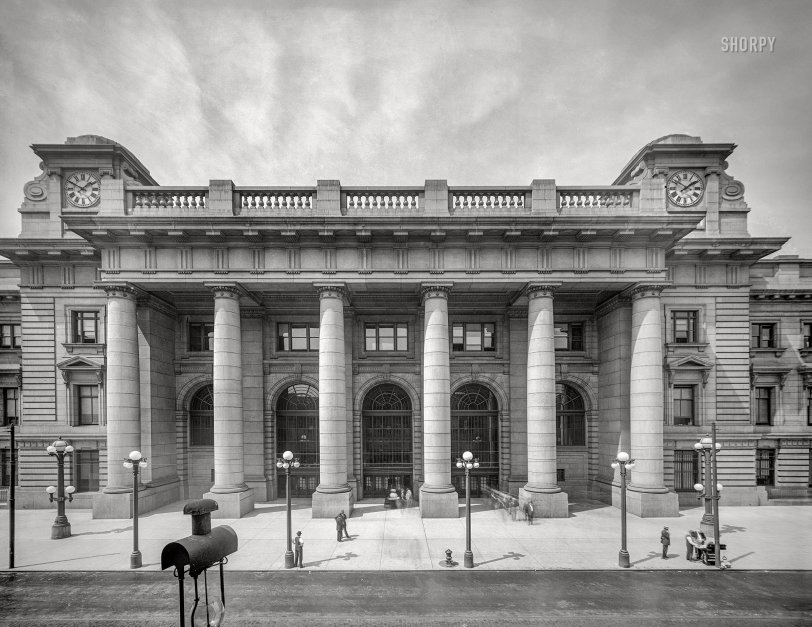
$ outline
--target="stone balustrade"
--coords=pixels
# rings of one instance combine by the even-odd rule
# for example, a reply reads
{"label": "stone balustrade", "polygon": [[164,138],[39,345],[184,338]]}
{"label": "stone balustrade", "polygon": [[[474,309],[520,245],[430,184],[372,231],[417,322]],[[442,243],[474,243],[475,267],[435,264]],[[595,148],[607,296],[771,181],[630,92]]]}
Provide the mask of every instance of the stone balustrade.
{"label": "stone balustrade", "polygon": [[239,206],[243,209],[267,209],[271,210],[286,209],[312,209],[314,205],[315,189],[301,190],[246,189],[239,191]]}
{"label": "stone balustrade", "polygon": [[468,190],[451,191],[452,199],[452,205],[454,209],[472,209],[481,208],[485,209],[504,208],[508,208],[521,209],[525,208],[526,190],[520,190],[482,191]]}
{"label": "stone balustrade", "polygon": [[419,191],[393,190],[367,191],[355,191],[349,190],[342,194],[343,206],[348,209],[399,209],[416,210],[420,208]]}
{"label": "stone balustrade", "polygon": [[131,195],[131,203],[130,208],[139,209],[206,209],[208,202],[208,187],[200,187],[167,188],[162,187],[143,187],[135,189],[130,189]]}
{"label": "stone balustrade", "polygon": [[636,203],[636,190],[625,188],[601,187],[571,187],[571,188],[557,188],[558,200],[558,209],[581,208],[632,208]]}

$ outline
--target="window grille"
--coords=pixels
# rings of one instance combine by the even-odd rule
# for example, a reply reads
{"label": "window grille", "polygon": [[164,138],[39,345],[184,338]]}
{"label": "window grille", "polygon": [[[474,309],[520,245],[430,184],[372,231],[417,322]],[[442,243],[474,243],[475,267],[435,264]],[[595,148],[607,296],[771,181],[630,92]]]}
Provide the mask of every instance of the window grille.
{"label": "window grille", "polygon": [[676,492],[694,492],[694,485],[700,482],[700,454],[694,450],[674,450],[674,487]]}
{"label": "window grille", "polygon": [[558,446],[586,446],[586,421],[584,401],[579,393],[571,387],[565,384],[557,384],[556,389],[556,421],[557,425],[556,442]]}
{"label": "window grille", "polygon": [[761,486],[775,486],[775,463],[776,453],[775,449],[756,449],[756,485]]}

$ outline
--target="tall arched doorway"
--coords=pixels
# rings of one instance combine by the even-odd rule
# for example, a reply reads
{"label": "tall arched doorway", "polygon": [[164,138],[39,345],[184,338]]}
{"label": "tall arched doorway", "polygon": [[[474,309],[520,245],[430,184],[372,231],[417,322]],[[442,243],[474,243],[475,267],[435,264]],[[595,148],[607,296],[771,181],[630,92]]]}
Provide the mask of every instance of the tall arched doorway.
{"label": "tall arched doorway", "polygon": [[579,392],[569,385],[558,383],[556,387],[556,445],[561,446],[586,446],[586,414],[584,401]]}
{"label": "tall arched doorway", "polygon": [[188,454],[188,492],[189,498],[199,498],[210,489],[214,481],[214,409],[213,388],[212,384],[206,384],[199,388],[189,401],[188,441],[189,445]]}
{"label": "tall arched doorway", "polygon": [[[310,498],[318,485],[319,475],[319,434],[318,391],[312,386],[302,383],[289,386],[280,395],[276,404],[276,459],[280,459],[285,451],[290,450],[301,464],[297,471],[290,473],[291,497]],[[286,497],[286,479],[284,470],[277,471],[278,498]]]}
{"label": "tall arched doorway", "polygon": [[362,466],[364,498],[385,497],[392,487],[399,489],[412,489],[413,453],[412,424],[412,407],[408,394],[401,388],[392,384],[383,384],[375,387],[367,393],[362,406],[362,433],[363,455]]}
{"label": "tall arched doorway", "polygon": [[470,471],[470,485],[471,495],[475,497],[483,496],[485,487],[499,488],[499,438],[498,405],[495,395],[487,387],[477,384],[466,384],[453,392],[451,398],[451,448],[452,482],[459,494],[465,494],[465,483],[464,470],[456,469],[455,462],[466,451],[471,451],[480,464],[479,468]]}

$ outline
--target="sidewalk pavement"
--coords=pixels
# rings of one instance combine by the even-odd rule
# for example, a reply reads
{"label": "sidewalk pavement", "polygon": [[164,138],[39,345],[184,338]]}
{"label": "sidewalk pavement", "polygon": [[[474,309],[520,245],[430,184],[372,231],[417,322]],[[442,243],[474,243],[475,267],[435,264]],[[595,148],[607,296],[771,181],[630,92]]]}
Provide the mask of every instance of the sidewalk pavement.
{"label": "sidewalk pavement", "polygon": [[[465,546],[465,506],[461,503],[459,519],[421,519],[418,508],[386,510],[379,500],[357,502],[347,525],[351,539],[338,543],[333,519],[312,519],[309,501],[294,502],[292,509],[292,534],[301,529],[304,542],[304,568],[313,571],[363,570],[400,571],[444,569],[445,549],[451,549],[461,571]],[[504,510],[493,510],[487,500],[472,503],[471,530],[475,569],[500,570],[617,570],[621,528],[619,509],[591,500],[571,503],[567,519],[535,519],[533,526],[522,520],[512,520]],[[93,520],[89,509],[67,510],[73,536],[60,540],[50,540],[55,509],[16,511],[15,569],[29,571],[128,571],[133,544],[133,528],[131,519]],[[812,506],[721,507],[720,517],[723,552],[734,570],[812,570]],[[690,529],[698,529],[704,509],[699,507],[681,511],[678,517],[645,519],[627,515],[627,541],[632,570],[705,570],[713,567],[686,560],[685,536]],[[284,501],[257,504],[255,510],[241,519],[212,519],[212,525],[229,524],[237,533],[240,549],[228,558],[226,569],[252,571],[283,570],[286,545],[286,509]],[[143,570],[160,570],[160,554],[166,543],[191,535],[191,518],[182,514],[184,502],[178,502],[139,516],[139,548],[143,557]],[[0,570],[8,569],[9,511],[0,508]],[[660,530],[668,525],[672,541],[667,560],[661,559]]]}

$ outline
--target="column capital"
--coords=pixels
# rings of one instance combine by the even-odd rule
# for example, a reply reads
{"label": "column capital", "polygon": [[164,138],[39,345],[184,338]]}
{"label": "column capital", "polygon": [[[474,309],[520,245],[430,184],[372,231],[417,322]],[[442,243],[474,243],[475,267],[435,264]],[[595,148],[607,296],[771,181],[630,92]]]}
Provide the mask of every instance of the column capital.
{"label": "column capital", "polygon": [[453,286],[453,282],[432,282],[428,283],[421,283],[420,285],[421,303],[424,303],[427,298],[443,298],[447,300]]}
{"label": "column capital", "polygon": [[525,289],[525,293],[530,300],[540,297],[552,297],[555,290],[562,285],[560,283],[528,283]]}
{"label": "column capital", "polygon": [[204,286],[210,290],[214,294],[215,298],[231,298],[238,299],[244,292],[238,284],[234,283],[205,283]]}
{"label": "column capital", "polygon": [[344,305],[349,305],[349,291],[344,283],[314,283],[313,286],[319,295],[320,299],[330,298],[341,299]]}
{"label": "column capital", "polygon": [[135,300],[142,295],[141,291],[133,285],[129,283],[123,282],[124,283],[104,284],[98,284],[94,287],[102,288],[106,293],[108,298],[119,298],[131,300]]}
{"label": "column capital", "polygon": [[639,284],[634,286],[628,290],[628,295],[634,300],[649,297],[655,297],[659,298],[663,290],[670,286],[666,284]]}

